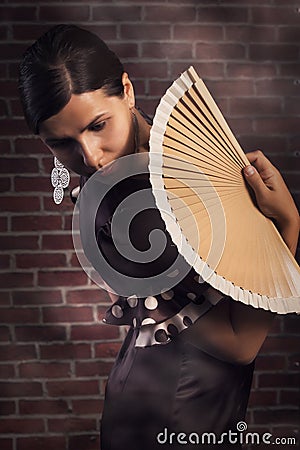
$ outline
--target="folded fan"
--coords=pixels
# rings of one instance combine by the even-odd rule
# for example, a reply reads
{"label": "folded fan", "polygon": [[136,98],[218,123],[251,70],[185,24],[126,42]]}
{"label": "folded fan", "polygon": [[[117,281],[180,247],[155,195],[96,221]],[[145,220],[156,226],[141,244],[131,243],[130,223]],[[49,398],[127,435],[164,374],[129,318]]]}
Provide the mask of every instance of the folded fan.
{"label": "folded fan", "polygon": [[205,85],[192,66],[175,81],[162,98],[156,111],[151,131],[149,163],[150,179],[157,206],[169,232],[180,253],[199,275],[201,280],[206,281],[222,293],[247,304],[280,313],[300,312],[300,271],[297,263],[278,232],[272,221],[264,216],[257,207],[242,175],[242,170],[249,162]]}

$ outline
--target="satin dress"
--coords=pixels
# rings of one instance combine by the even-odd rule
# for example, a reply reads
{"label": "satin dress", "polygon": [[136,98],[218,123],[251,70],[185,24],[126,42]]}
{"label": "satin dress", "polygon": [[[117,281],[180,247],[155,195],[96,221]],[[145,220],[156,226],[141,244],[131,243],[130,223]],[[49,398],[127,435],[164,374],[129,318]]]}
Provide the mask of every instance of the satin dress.
{"label": "satin dress", "polygon": [[[127,325],[129,330],[107,381],[104,408],[101,423],[101,450],[136,450],[214,448],[242,448],[233,435],[229,443],[228,432],[237,433],[238,423],[244,420],[253,376],[254,362],[248,365],[231,364],[217,359],[182,339],[181,333],[210,310],[223,297],[200,278],[190,266],[182,280],[167,291],[145,297],[121,295],[105,314],[104,322],[118,326]],[[155,261],[143,264],[130,261],[121,255],[116,248],[111,231],[112,217],[119,203],[138,189],[150,188],[149,178],[128,178],[112,188],[99,207],[95,225],[95,232],[99,249],[106,259],[116,270],[129,276],[147,277],[151,274],[167,269],[178,255],[153,200],[153,208],[138,215],[131,229],[131,237],[133,244],[142,250],[147,245],[141,237],[158,228],[165,233],[167,243],[165,253]],[[113,277],[105,281],[109,284],[115,283]],[[82,188],[87,180],[81,179]],[[122,223],[120,223],[120,235],[122,235]],[[184,261],[180,261],[180,267],[184,266]],[[117,292],[118,285],[112,287]]]}

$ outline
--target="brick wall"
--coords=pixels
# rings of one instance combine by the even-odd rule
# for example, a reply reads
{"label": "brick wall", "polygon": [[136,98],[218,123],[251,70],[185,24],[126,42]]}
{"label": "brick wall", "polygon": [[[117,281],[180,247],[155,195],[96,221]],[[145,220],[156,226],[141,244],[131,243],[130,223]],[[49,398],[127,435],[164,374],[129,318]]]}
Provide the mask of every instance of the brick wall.
{"label": "brick wall", "polygon": [[[281,170],[299,206],[300,84],[299,73],[300,9],[298,0],[158,1],[129,0],[119,1],[83,0],[63,1],[3,0],[0,7],[0,147],[1,151],[0,176],[0,240],[1,244],[0,263],[0,415],[0,450],[94,450],[98,448],[98,433],[105,381],[122,338],[117,328],[101,324],[101,317],[108,303],[108,296],[89,281],[79,266],[73,248],[70,232],[72,205],[67,198],[59,208],[52,203],[49,176],[53,161],[41,143],[30,135],[23,120],[16,88],[17,65],[23,50],[52,24],[62,22],[77,23],[98,33],[118,52],[134,82],[139,105],[152,115],[161,95],[180,71],[193,64],[205,80],[246,151],[261,148]],[[255,428],[281,436],[297,436],[299,431],[299,322],[294,315],[277,320],[258,358],[247,421]],[[77,178],[72,177],[72,186],[76,186]]]}

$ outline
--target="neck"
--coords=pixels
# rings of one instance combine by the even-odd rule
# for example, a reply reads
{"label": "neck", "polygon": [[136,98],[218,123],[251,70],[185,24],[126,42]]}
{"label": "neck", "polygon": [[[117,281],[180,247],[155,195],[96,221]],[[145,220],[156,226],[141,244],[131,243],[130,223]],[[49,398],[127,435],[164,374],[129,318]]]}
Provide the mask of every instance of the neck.
{"label": "neck", "polygon": [[134,109],[134,113],[135,113],[138,125],[139,139],[138,138],[139,143],[137,151],[139,152],[137,153],[144,152],[148,152],[149,150],[149,142],[151,125],[149,125],[139,112],[138,110]]}

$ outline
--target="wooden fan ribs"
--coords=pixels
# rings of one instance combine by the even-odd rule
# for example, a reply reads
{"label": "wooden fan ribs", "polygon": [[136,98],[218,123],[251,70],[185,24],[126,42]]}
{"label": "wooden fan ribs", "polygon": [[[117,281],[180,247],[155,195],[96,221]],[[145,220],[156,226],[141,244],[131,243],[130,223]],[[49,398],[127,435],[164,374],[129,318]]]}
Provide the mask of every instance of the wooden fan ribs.
{"label": "wooden fan ribs", "polygon": [[[192,67],[177,79],[162,99],[155,116],[150,139],[150,178],[158,207],[175,243],[179,243],[178,230],[183,235],[185,244],[180,251],[189,263],[193,263],[195,270],[214,287],[224,293],[247,304],[283,313],[300,310],[300,272],[297,264],[272,222],[261,213],[253,203],[242,174],[242,168],[249,164],[247,158],[205,85]],[[174,222],[177,222],[178,229],[173,236]],[[161,155],[159,159],[152,156],[156,151]]]}

